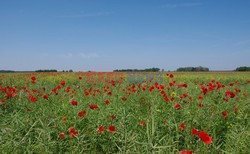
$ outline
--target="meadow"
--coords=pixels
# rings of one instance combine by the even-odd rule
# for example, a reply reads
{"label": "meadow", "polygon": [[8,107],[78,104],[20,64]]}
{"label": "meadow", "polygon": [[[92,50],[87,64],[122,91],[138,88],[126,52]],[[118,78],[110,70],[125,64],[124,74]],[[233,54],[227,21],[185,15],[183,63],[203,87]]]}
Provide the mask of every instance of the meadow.
{"label": "meadow", "polygon": [[250,127],[249,123],[250,107],[250,72],[232,72],[183,73],[171,72],[164,72],[162,83],[156,83],[153,79],[148,82],[142,82],[128,83],[126,74],[118,73],[113,73],[112,76],[123,75],[119,82],[115,79],[109,80],[105,78],[105,82],[92,83],[88,82],[88,73],[18,73],[0,74],[0,153],[99,153],[179,153],[183,154],[198,153],[196,154],[207,153],[245,154],[250,153]]}

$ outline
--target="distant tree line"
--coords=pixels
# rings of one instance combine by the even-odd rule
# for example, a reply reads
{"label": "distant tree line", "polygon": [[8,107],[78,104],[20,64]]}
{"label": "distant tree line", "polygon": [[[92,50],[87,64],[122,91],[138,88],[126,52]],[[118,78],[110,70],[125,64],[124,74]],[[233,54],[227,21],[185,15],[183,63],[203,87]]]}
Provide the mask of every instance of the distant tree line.
{"label": "distant tree line", "polygon": [[0,70],[0,73],[14,73],[16,71],[10,70]]}
{"label": "distant tree line", "polygon": [[250,71],[250,67],[245,66],[242,66],[237,68],[236,67],[236,71]]}
{"label": "distant tree line", "polygon": [[209,70],[209,68],[198,66],[200,67],[181,67],[176,70],[178,72],[208,72]]}
{"label": "distant tree line", "polygon": [[61,72],[73,72],[73,70],[71,69],[69,70],[64,70]]}
{"label": "distant tree line", "polygon": [[159,72],[160,70],[160,68],[148,68],[146,69],[117,69],[112,72]]}
{"label": "distant tree line", "polygon": [[55,69],[42,69],[44,70],[40,69],[35,71],[36,72],[57,72],[57,70]]}

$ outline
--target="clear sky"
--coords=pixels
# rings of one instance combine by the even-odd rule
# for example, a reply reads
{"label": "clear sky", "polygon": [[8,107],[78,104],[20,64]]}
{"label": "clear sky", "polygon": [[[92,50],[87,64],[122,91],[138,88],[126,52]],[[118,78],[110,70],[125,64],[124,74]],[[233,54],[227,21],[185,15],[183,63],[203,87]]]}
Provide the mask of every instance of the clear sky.
{"label": "clear sky", "polygon": [[174,70],[179,67],[186,66],[203,66],[208,67],[212,70],[232,70],[239,66],[250,66],[250,0],[0,0],[0,69],[23,70],[50,69],[84,71],[90,70],[101,71],[111,71],[115,69],[136,68],[140,69],[152,67],[157,67],[167,70]]}

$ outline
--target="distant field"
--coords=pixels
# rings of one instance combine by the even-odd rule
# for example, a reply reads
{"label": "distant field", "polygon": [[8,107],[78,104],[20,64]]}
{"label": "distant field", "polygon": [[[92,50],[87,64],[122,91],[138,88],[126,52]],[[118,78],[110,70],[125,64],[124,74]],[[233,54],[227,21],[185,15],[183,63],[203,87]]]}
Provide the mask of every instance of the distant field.
{"label": "distant field", "polygon": [[128,75],[124,73],[104,73],[104,78],[100,77],[102,73],[66,73],[59,72],[55,73],[0,73],[0,153],[186,153],[190,152],[197,153],[225,153],[232,154],[241,153],[246,154],[250,152],[250,101],[249,97],[250,91],[250,72],[214,72],[194,73],[166,72],[158,76],[160,83],[155,83],[156,76],[148,82],[145,74],[145,82],[128,82]]}

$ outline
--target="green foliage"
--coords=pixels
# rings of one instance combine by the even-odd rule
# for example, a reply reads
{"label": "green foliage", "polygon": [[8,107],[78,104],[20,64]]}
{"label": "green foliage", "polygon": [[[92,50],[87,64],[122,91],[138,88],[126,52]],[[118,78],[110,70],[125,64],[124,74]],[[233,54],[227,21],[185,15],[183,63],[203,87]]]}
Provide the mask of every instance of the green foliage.
{"label": "green foliage", "polygon": [[14,73],[16,71],[10,70],[0,70],[0,73]]}
{"label": "green foliage", "polygon": [[236,71],[250,71],[250,67],[244,66],[236,68]]}
{"label": "green foliage", "polygon": [[157,68],[152,67],[154,68],[140,69],[119,69],[121,70],[117,69],[112,72],[159,72],[160,70],[161,69]]}
{"label": "green foliage", "polygon": [[44,70],[40,69],[35,71],[36,72],[57,72],[57,70],[55,69],[42,69]]}
{"label": "green foliage", "polygon": [[209,70],[209,68],[198,66],[200,67],[181,67],[176,70],[178,72],[208,72]]}

